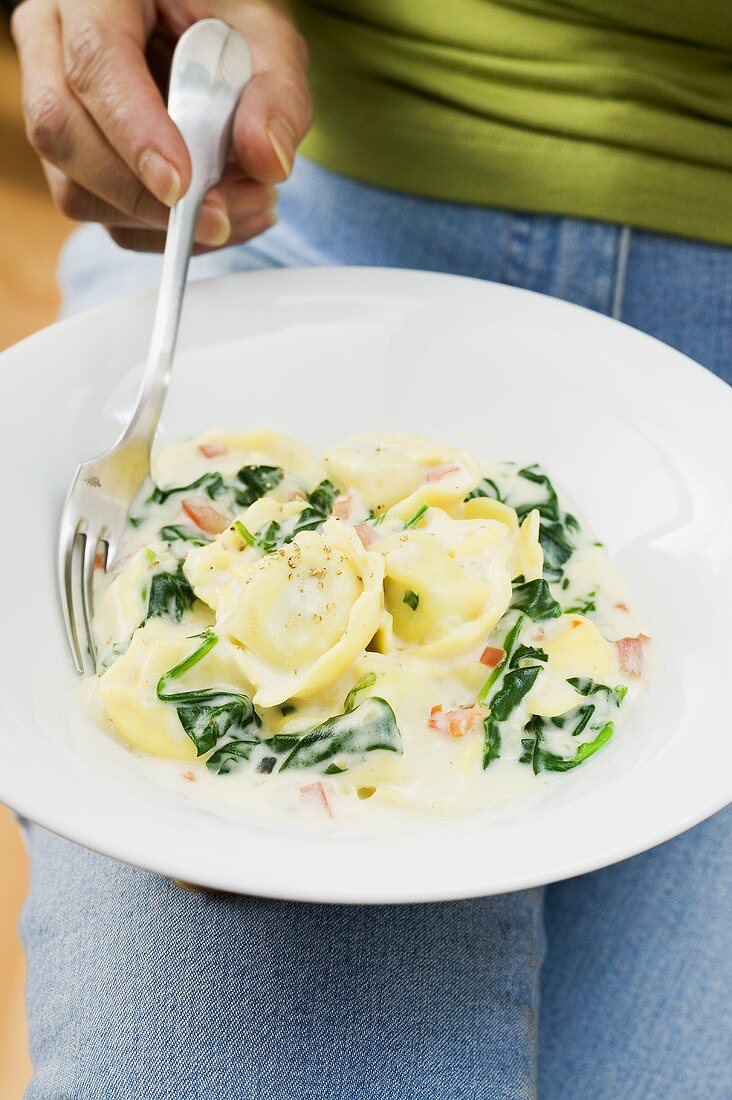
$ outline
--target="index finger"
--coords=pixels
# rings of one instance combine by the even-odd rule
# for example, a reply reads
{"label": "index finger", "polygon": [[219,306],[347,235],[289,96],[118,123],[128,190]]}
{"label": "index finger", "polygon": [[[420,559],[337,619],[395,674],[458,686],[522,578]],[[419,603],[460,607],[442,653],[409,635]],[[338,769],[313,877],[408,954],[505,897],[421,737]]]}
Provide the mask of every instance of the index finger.
{"label": "index finger", "polygon": [[168,114],[161,95],[148,68],[144,54],[146,40],[152,27],[146,25],[139,0],[61,0],[60,7],[66,77],[70,87],[116,151],[156,198],[170,206],[185,192],[190,181],[190,161],[184,141]]}

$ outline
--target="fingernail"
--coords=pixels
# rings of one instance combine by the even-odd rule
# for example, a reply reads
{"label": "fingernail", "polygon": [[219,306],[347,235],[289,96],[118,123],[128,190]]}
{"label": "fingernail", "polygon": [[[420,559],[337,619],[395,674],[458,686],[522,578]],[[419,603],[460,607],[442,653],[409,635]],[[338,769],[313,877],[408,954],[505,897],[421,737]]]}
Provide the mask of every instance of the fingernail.
{"label": "fingernail", "polygon": [[231,232],[231,223],[226,213],[221,206],[211,202],[205,202],[202,206],[199,221],[196,232],[196,239],[198,243],[214,246],[221,246],[229,239]]}
{"label": "fingernail", "polygon": [[154,195],[167,206],[172,206],[178,200],[180,193],[180,176],[174,166],[165,158],[155,150],[149,148],[139,158],[138,167],[139,173],[148,189]]}
{"label": "fingernail", "polygon": [[268,228],[272,228],[279,220],[279,212],[275,209],[271,209],[269,221]]}
{"label": "fingernail", "polygon": [[290,174],[294,160],[295,148],[294,134],[288,124],[281,117],[274,117],[269,122],[267,132],[271,145],[286,177]]}

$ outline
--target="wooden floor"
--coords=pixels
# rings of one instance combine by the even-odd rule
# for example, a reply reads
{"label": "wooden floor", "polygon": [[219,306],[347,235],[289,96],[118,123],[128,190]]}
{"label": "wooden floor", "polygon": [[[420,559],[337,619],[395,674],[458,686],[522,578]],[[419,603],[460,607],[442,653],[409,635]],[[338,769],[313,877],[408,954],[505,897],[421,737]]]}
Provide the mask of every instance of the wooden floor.
{"label": "wooden floor", "polygon": [[[52,321],[58,308],[58,293],[53,276],[59,247],[73,225],[55,211],[47,194],[44,177],[24,137],[20,106],[20,80],[12,44],[0,15],[0,349],[5,347]],[[27,886],[27,863],[20,833],[9,812],[0,805],[0,1100],[21,1100],[30,1072],[23,1002],[24,964],[16,927],[17,917]]]}

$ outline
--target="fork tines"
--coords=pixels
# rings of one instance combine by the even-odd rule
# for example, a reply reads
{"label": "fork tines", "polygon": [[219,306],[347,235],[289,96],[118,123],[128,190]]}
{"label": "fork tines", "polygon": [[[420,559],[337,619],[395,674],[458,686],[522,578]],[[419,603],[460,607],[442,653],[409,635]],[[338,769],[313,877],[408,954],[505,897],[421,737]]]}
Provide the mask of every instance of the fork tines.
{"label": "fork tines", "polygon": [[95,569],[106,567],[108,551],[107,533],[104,529],[94,532],[90,530],[88,521],[71,516],[70,499],[64,508],[60,529],[58,552],[58,579],[64,623],[76,670],[79,675],[84,675],[87,663],[95,673],[97,665],[97,656],[92,624],[94,575]]}

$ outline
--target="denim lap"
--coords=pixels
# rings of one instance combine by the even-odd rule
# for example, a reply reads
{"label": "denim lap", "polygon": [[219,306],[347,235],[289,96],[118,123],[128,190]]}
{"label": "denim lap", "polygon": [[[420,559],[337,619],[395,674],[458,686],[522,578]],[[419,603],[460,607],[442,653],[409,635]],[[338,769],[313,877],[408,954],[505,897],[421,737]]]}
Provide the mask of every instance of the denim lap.
{"label": "denim lap", "polygon": [[431,1100],[435,1097],[524,1100],[534,1093],[539,965],[544,945],[539,890],[467,902],[409,906],[365,907],[322,906],[183,890],[156,876],[121,865],[31,827],[32,887],[21,927],[30,957],[29,1024],[36,1075],[27,1100],[67,1097],[76,1100],[347,1100]]}
{"label": "denim lap", "polygon": [[[28,1100],[159,1100],[250,1100],[413,1100],[530,1098],[539,1090],[542,1100],[680,1100],[694,1094],[712,1100],[729,1096],[724,1067],[732,1058],[723,1019],[730,980],[730,811],[725,812],[669,843],[617,866],[542,890],[459,903],[395,907],[329,907],[187,892],[144,872],[127,868],[31,827],[32,888],[21,926],[29,959],[28,1014],[35,1073]],[[434,202],[357,184],[301,160],[283,192],[279,225],[252,244],[197,258],[191,266],[195,278],[271,266],[356,263],[448,271],[527,287],[614,315],[669,342],[728,379],[732,357],[732,250],[589,222]],[[61,259],[66,314],[156,286],[160,259],[122,252],[95,226],[73,236]],[[541,974],[545,919],[549,953]]]}

